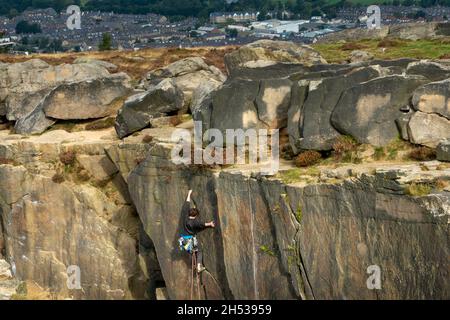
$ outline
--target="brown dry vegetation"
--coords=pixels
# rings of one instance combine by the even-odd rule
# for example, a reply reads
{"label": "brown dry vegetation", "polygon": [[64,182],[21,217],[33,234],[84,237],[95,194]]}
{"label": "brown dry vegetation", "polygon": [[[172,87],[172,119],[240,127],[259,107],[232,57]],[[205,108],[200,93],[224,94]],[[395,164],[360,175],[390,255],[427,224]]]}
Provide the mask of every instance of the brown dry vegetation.
{"label": "brown dry vegetation", "polygon": [[75,161],[76,157],[76,154],[72,151],[64,151],[66,152],[62,152],[59,156],[60,161],[65,165],[73,165]]}
{"label": "brown dry vegetation", "polygon": [[56,65],[64,63],[72,63],[77,57],[87,57],[106,61],[114,64],[118,66],[118,72],[125,72],[135,79],[140,79],[145,76],[148,71],[162,67],[181,59],[194,56],[199,56],[203,57],[207,63],[215,66],[225,72],[224,55],[236,49],[236,47],[231,46],[215,48],[211,47],[187,48],[183,49],[175,48],[154,48],[144,49],[137,51],[100,51],[77,53],[38,54],[27,56],[0,54],[0,62],[8,63],[21,62],[36,58],[41,59],[52,65]]}
{"label": "brown dry vegetation", "polygon": [[401,45],[401,44],[398,40],[394,39],[383,39],[378,43],[377,47],[380,48],[386,48],[397,47]]}
{"label": "brown dry vegetation", "polygon": [[295,159],[295,165],[298,167],[304,167],[311,166],[316,164],[320,161],[322,157],[320,153],[316,151],[310,150],[300,153]]}
{"label": "brown dry vegetation", "polygon": [[359,43],[351,42],[350,43],[346,43],[342,45],[340,49],[346,51],[360,50],[363,49],[367,48],[367,46]]}
{"label": "brown dry vegetation", "polygon": [[423,147],[418,147],[412,150],[408,155],[410,159],[418,161],[427,161],[434,160],[436,157],[436,151],[433,149],[426,147],[421,146]]}

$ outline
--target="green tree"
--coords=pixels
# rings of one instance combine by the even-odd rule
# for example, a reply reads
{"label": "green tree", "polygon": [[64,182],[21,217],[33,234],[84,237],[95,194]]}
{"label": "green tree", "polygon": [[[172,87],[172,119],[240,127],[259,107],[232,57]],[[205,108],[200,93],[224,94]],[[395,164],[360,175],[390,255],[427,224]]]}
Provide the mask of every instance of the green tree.
{"label": "green tree", "polygon": [[42,32],[41,28],[39,24],[35,23],[30,24],[28,21],[22,20],[19,22],[18,22],[15,28],[17,34],[41,33]]}
{"label": "green tree", "polygon": [[10,10],[9,9],[8,18],[11,19],[19,15],[19,13],[17,9],[14,8]]}
{"label": "green tree", "polygon": [[231,29],[227,28],[226,31],[228,37],[232,38],[236,38],[238,35],[238,31],[235,29]]}
{"label": "green tree", "polygon": [[111,50],[112,44],[112,38],[110,33],[103,33],[102,40],[99,44],[98,47],[100,51],[102,51]]}

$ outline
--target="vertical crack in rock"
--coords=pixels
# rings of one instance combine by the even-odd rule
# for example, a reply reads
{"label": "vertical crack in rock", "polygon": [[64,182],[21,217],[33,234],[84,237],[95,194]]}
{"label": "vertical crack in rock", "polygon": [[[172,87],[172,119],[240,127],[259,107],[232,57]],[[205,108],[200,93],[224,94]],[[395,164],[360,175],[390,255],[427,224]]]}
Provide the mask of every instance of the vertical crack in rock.
{"label": "vertical crack in rock", "polygon": [[[297,254],[296,257],[297,263],[300,273],[301,277],[300,278],[301,282],[300,287],[301,285],[304,291],[300,290],[299,294],[304,301],[311,297],[315,299],[313,288],[309,279],[307,271],[305,266],[303,262],[302,253],[300,249],[299,242],[301,230],[302,228],[301,221],[298,221],[298,225],[296,225],[296,232],[294,238],[294,249]],[[293,208],[291,203],[286,201],[286,206],[289,212],[290,217],[296,221],[297,219],[295,216]],[[296,282],[295,276],[291,274],[291,280]]]}
{"label": "vertical crack in rock", "polygon": [[0,259],[4,257],[6,257],[6,240],[5,238],[6,236],[4,232],[5,228],[4,229],[3,214],[3,210],[1,204],[0,207]]}
{"label": "vertical crack in rock", "polygon": [[[303,299],[307,300],[310,295],[315,300],[316,298],[314,294],[313,286],[312,286],[310,281],[309,278],[307,270],[303,261],[302,253],[299,246],[297,241],[295,241],[295,249],[298,254],[298,263],[301,275],[304,277],[303,284],[302,282],[303,286],[306,282],[307,286],[305,292],[303,292],[305,298]],[[295,237],[295,239],[299,239],[299,238],[301,231],[301,227],[300,227]]]}
{"label": "vertical crack in rock", "polygon": [[257,274],[258,256],[256,250],[255,238],[254,225],[255,213],[253,207],[252,200],[250,192],[251,188],[250,187],[250,180],[247,181],[248,189],[248,198],[250,209],[251,218],[250,221],[250,229],[252,241],[253,257],[252,261],[253,265],[253,271],[254,293],[254,297],[255,299],[259,299],[259,291],[258,287]]}

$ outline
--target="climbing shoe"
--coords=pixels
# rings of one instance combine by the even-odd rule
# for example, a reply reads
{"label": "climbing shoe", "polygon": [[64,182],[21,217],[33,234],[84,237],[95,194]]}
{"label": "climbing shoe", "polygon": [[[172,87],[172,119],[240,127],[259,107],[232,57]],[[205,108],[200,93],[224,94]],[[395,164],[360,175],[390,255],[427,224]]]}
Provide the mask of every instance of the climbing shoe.
{"label": "climbing shoe", "polygon": [[204,267],[200,264],[198,264],[197,269],[198,274],[199,273],[203,272],[206,268]]}

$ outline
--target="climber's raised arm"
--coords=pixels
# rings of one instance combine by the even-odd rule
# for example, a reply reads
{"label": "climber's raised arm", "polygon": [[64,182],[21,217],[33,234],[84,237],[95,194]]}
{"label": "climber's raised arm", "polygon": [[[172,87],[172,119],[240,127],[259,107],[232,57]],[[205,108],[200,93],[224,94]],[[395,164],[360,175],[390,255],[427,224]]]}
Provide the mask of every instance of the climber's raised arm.
{"label": "climber's raised arm", "polygon": [[188,202],[192,201],[191,200],[191,198],[192,190],[189,190],[188,193],[186,200]]}

